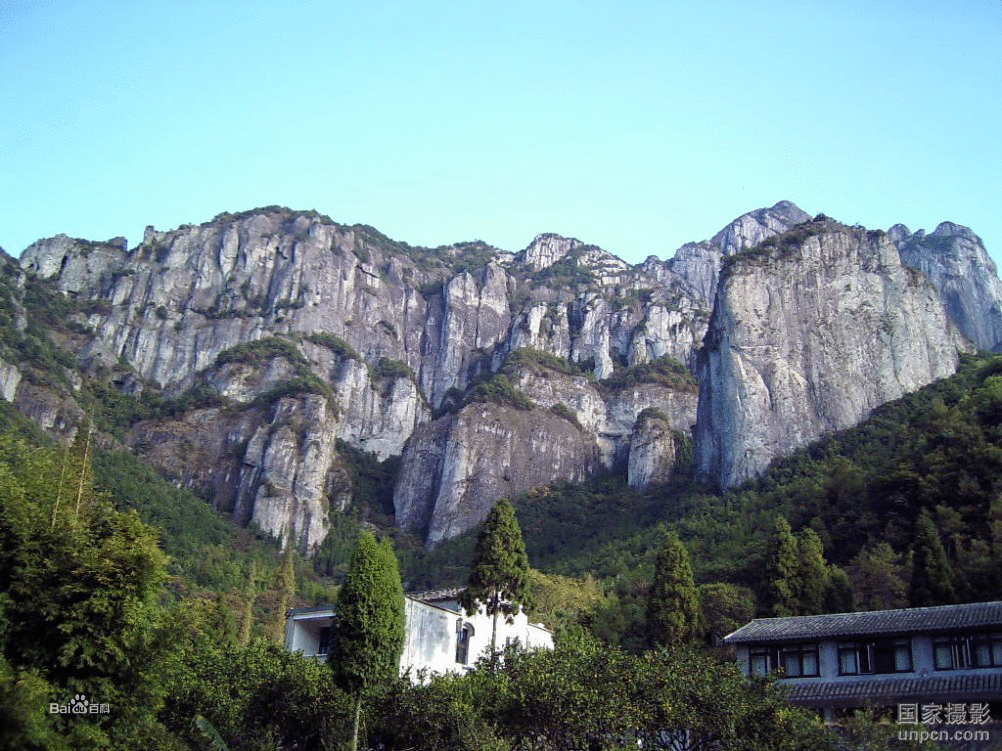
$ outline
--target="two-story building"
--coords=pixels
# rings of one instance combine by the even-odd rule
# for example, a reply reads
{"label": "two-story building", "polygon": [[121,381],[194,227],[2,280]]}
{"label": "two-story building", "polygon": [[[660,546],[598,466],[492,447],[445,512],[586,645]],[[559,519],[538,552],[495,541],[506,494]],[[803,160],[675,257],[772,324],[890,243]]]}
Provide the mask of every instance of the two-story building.
{"label": "two-story building", "polygon": [[892,706],[910,703],[967,703],[990,704],[1002,702],[1002,601],[945,606],[836,614],[756,619],[725,637],[724,642],[736,647],[739,667],[746,675],[764,675],[777,671],[793,704],[820,709],[828,722],[835,718],[837,711],[866,706]]}
{"label": "two-story building", "polygon": [[[468,617],[459,603],[460,588],[413,594],[405,596],[405,642],[400,663],[401,674],[409,668],[414,678],[423,670],[432,673],[461,672],[471,667],[479,657],[489,651],[493,619],[482,610]],[[332,605],[291,609],[287,615],[285,643],[287,649],[325,660],[329,650],[335,613]],[[499,648],[516,642],[526,649],[553,648],[553,634],[542,625],[530,623],[523,609],[510,625],[502,615],[497,622],[497,644]]]}

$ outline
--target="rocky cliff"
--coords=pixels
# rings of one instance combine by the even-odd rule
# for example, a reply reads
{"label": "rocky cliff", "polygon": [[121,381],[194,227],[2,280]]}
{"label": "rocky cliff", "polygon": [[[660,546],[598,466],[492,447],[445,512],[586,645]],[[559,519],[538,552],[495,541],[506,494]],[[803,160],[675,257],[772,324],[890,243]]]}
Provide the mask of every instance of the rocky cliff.
{"label": "rocky cliff", "polygon": [[786,454],[828,432],[850,427],[866,417],[873,408],[955,371],[960,350],[970,347],[951,322],[935,289],[925,277],[904,265],[890,237],[882,232],[869,232],[820,218],[728,259],[721,274],[715,307],[698,364],[700,396],[696,435],[696,461],[702,474],[728,487],[761,473],[772,458]]}
{"label": "rocky cliff", "polygon": [[950,317],[965,336],[978,348],[983,350],[1002,351],[1002,283],[998,278],[996,266],[987,253],[980,239],[968,228],[944,221],[928,236],[922,229],[913,234],[903,225],[894,225],[888,233],[898,250],[904,263],[922,272],[938,291]]}
{"label": "rocky cliff", "polygon": [[[436,542],[477,524],[498,497],[607,470],[627,472],[632,485],[646,488],[671,476],[697,422],[697,460],[702,471],[728,485],[757,472],[772,458],[830,430],[856,422],[877,404],[951,371],[961,342],[946,315],[979,343],[999,336],[978,314],[997,299],[997,278],[975,235],[949,224],[929,236],[895,227],[887,238],[829,222],[803,223],[810,217],[788,201],[738,217],[708,241],[686,244],[668,261],[653,256],[636,267],[579,240],[544,233],[516,254],[476,242],[421,249],[389,239],[370,227],[340,225],[319,214],[269,207],[163,232],[148,228],[141,243],[130,249],[122,238],[96,243],[61,236],[37,242],[5,266],[4,343],[0,345],[0,393],[52,433],[68,438],[83,417],[80,399],[150,399],[161,407],[132,416],[119,438],[180,483],[194,488],[240,523],[253,523],[308,550],[324,537],[330,515],[351,506],[351,483],[342,444],[385,458],[402,455],[395,499],[398,523]],[[31,315],[45,321],[49,335],[37,334]],[[701,396],[691,372],[699,360]],[[899,251],[922,275],[900,264]]]}
{"label": "rocky cliff", "polygon": [[[161,233],[148,227],[142,242],[131,250],[119,239],[100,244],[61,236],[36,243],[24,252],[20,264],[32,277],[45,280],[73,304],[73,324],[94,334],[78,343],[75,354],[89,377],[114,370],[133,395],[152,392],[189,404],[181,414],[134,424],[124,439],[179,482],[195,488],[236,519],[285,537],[292,529],[306,550],[323,538],[328,511],[346,507],[345,470],[334,443],[340,439],[381,459],[403,453],[405,468],[426,447],[416,429],[503,365],[510,354],[528,346],[573,365],[583,382],[670,357],[691,363],[710,313],[666,267],[651,273],[574,239],[542,234],[519,253],[509,253],[477,242],[427,250],[392,241],[369,227],[339,225],[320,215],[271,207]],[[476,460],[451,448],[482,427],[465,419],[470,409],[448,417],[451,438],[440,449],[449,457],[432,480],[438,487],[470,486],[462,504],[446,493],[418,526],[453,534],[478,522],[500,495],[563,478],[583,478],[625,456],[634,420],[649,400],[607,402],[593,389],[569,402],[595,401],[597,418],[583,432],[571,424],[581,449],[567,453],[562,446],[569,422],[546,410],[553,404],[541,396],[539,414],[511,416],[510,439],[521,445],[520,427],[549,437],[532,456],[516,451],[506,472],[519,479],[512,484],[475,481],[484,474]],[[689,393],[677,427],[688,432],[695,417],[695,397]],[[401,479],[400,519],[413,519],[407,481]],[[0,371],[11,393],[17,390],[17,369]],[[213,394],[206,404],[189,396]]]}

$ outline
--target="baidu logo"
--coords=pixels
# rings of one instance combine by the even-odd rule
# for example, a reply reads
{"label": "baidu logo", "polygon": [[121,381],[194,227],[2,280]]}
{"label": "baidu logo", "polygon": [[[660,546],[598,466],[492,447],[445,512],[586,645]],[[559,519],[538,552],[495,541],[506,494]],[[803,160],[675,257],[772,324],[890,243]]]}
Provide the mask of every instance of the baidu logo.
{"label": "baidu logo", "polygon": [[84,694],[76,694],[68,703],[64,704],[50,703],[49,708],[50,714],[71,714],[75,715],[86,714],[110,714],[110,708],[108,704],[102,704],[90,702]]}

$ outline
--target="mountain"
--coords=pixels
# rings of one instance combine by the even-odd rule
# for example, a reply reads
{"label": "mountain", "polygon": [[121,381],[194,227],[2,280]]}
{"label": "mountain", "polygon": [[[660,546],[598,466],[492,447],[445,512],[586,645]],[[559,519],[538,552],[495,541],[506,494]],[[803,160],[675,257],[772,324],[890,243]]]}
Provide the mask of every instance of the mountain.
{"label": "mountain", "polygon": [[696,459],[702,473],[728,488],[759,474],[774,459],[832,432],[845,429],[865,419],[874,408],[956,371],[959,352],[970,347],[950,320],[938,294],[928,280],[905,266],[887,234],[848,227],[823,217],[759,244],[755,250],[729,257],[720,278],[715,309],[699,359],[700,400],[696,434]]}
{"label": "mountain", "polygon": [[[37,242],[5,267],[6,313],[0,363],[0,393],[49,431],[68,438],[88,412],[103,420],[109,435],[233,517],[310,550],[324,539],[332,517],[354,503],[346,445],[385,458],[401,456],[394,498],[396,522],[434,544],[480,523],[495,500],[560,480],[576,481],[607,471],[627,472],[637,488],[666,479],[695,436],[698,468],[709,480],[726,485],[759,472],[768,461],[830,430],[857,422],[881,403],[954,371],[959,350],[969,346],[957,330],[999,304],[998,279],[986,255],[967,254],[971,276],[966,284],[957,262],[939,262],[949,286],[901,264],[908,241],[904,232],[876,233],[810,217],[788,201],[741,216],[707,242],[686,244],[667,262],[652,257],[636,267],[579,240],[544,233],[516,254],[478,242],[422,249],[389,239],[370,227],[340,225],[317,213],[268,207],[162,233],[148,227],[142,242],[131,250],[122,238],[96,243],[59,236]],[[974,243],[958,228],[947,231],[958,249]],[[940,302],[951,295],[965,302],[958,307]]]}
{"label": "mountain", "polygon": [[968,228],[944,221],[930,235],[921,230],[913,234],[903,225],[895,225],[888,232],[905,264],[923,273],[938,291],[951,318],[966,337],[979,349],[991,351],[1002,351],[1002,286],[994,263],[987,253],[980,239]]}

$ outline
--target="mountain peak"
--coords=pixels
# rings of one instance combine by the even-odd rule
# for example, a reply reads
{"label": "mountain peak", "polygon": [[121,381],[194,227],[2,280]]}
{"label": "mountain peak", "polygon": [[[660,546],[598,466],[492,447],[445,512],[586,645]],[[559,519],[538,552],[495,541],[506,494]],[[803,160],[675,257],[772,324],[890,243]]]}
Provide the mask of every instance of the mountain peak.
{"label": "mountain peak", "polygon": [[810,215],[791,202],[784,199],[768,208],[761,208],[742,215],[734,220],[718,232],[711,240],[711,244],[719,248],[724,255],[732,255],[760,243],[769,237],[780,234],[796,225],[811,219]]}

